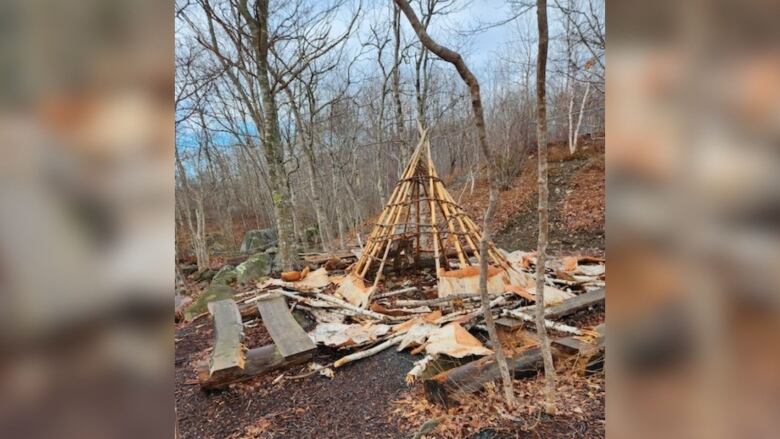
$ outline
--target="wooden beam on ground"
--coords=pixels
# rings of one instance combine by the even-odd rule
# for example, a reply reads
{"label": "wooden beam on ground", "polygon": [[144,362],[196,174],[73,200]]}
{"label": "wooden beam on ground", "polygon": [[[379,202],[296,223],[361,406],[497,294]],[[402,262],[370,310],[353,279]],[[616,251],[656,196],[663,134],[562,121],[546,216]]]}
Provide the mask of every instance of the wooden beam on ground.
{"label": "wooden beam on ground", "polygon": [[551,342],[552,347],[567,355],[576,355],[587,352],[591,350],[598,349],[593,345],[574,337],[564,337]]}
{"label": "wooden beam on ground", "polygon": [[284,357],[274,344],[261,347],[246,351],[245,368],[234,368],[217,371],[212,374],[209,373],[208,365],[204,362],[198,365],[197,370],[198,381],[202,389],[208,390],[225,388],[230,384],[246,380],[269,373],[275,370],[285,369],[295,365],[304,363],[310,360],[312,355],[308,353],[288,358]]}
{"label": "wooden beam on ground", "polygon": [[566,300],[560,304],[548,307],[545,310],[545,317],[552,319],[563,317],[574,313],[578,311],[604,302],[605,300],[605,289],[600,289],[587,292]]}
{"label": "wooden beam on ground", "polygon": [[[482,389],[485,384],[500,379],[500,372],[495,361],[495,356],[491,355],[440,373],[424,381],[426,397],[429,401],[449,406],[454,402],[453,397],[457,395],[472,393]],[[591,343],[587,343],[572,337],[554,340],[550,343],[555,347],[554,353],[557,358],[574,354],[587,354],[586,373],[592,373],[603,366],[604,341],[606,334],[606,328],[603,324],[596,327],[596,331],[601,335]],[[535,347],[507,359],[508,366],[516,378],[524,377],[535,374],[542,364],[541,349]]]}
{"label": "wooden beam on ground", "polygon": [[210,357],[208,370],[211,375],[218,371],[236,368],[242,369],[245,364],[242,345],[243,327],[240,312],[234,300],[227,299],[208,303],[208,310],[213,317],[215,338],[214,347]]}
{"label": "wooden beam on ground", "polygon": [[[440,373],[424,381],[426,397],[429,401],[449,406],[453,403],[452,396],[459,394],[466,394],[475,392],[483,388],[485,384],[499,379],[501,375],[494,356],[492,355],[465,364],[461,366]],[[542,363],[541,348],[531,348],[513,357],[507,358],[507,363],[509,368],[517,378],[535,373]]]}
{"label": "wooden beam on ground", "polygon": [[339,259],[355,258],[355,256],[352,252],[348,250],[340,251],[322,253],[310,254],[303,255],[304,261],[314,264],[323,264],[334,258]]}
{"label": "wooden beam on ground", "polygon": [[262,317],[263,323],[283,357],[290,358],[301,354],[310,353],[316,349],[315,345],[293,317],[288,308],[285,300],[283,296],[276,294],[266,296],[257,301],[257,306]]}
{"label": "wooden beam on ground", "polygon": [[577,338],[571,337],[567,337],[555,340],[551,342],[551,346],[559,353],[565,356],[571,357],[575,357],[578,365],[577,369],[582,371],[586,374],[592,374],[604,369],[604,358],[606,330],[606,324],[601,324],[594,329],[600,335],[589,343]]}
{"label": "wooden beam on ground", "polygon": [[510,330],[514,330],[523,326],[523,321],[509,317],[502,317],[494,321],[496,325],[504,328]]}

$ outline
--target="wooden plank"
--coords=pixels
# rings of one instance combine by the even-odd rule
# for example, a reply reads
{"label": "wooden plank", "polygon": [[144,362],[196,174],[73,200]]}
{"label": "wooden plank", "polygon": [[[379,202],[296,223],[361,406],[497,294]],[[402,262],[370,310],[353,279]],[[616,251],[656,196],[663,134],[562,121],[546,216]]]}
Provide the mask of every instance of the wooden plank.
{"label": "wooden plank", "polygon": [[281,295],[276,294],[264,297],[258,301],[257,305],[261,315],[264,324],[282,356],[288,358],[304,353],[315,351],[316,346],[295,320],[289,310],[284,299]]}
{"label": "wooden plank", "polygon": [[248,350],[246,354],[246,361],[244,369],[234,368],[217,371],[213,374],[210,374],[206,363],[204,362],[197,366],[197,375],[200,386],[204,389],[221,389],[231,384],[266,374],[275,370],[283,369],[306,362],[313,356],[310,352],[288,358],[286,358],[282,355],[274,344]]}
{"label": "wooden plank", "polygon": [[552,347],[568,355],[572,355],[583,354],[593,350],[598,349],[593,345],[583,341],[574,337],[564,337],[551,342]]}
{"label": "wooden plank", "polygon": [[244,357],[241,342],[243,335],[243,330],[242,319],[237,304],[231,299],[225,299],[208,303],[208,309],[214,320],[215,336],[214,347],[209,362],[209,373],[212,374],[217,371],[244,367]]}
{"label": "wooden plank", "polygon": [[510,330],[513,330],[523,326],[523,321],[509,317],[502,317],[494,321],[497,324],[495,325],[503,327]]}
{"label": "wooden plank", "polygon": [[545,309],[545,316],[552,319],[559,318],[600,303],[604,302],[605,298],[605,291],[604,288],[587,292],[566,300],[560,304],[549,307]]}
{"label": "wooden plank", "polygon": [[600,335],[589,343],[576,338],[568,337],[552,341],[551,344],[554,349],[562,354],[572,356],[577,356],[580,363],[585,374],[589,375],[603,370],[604,362],[606,328],[606,324],[600,324],[594,330]]}

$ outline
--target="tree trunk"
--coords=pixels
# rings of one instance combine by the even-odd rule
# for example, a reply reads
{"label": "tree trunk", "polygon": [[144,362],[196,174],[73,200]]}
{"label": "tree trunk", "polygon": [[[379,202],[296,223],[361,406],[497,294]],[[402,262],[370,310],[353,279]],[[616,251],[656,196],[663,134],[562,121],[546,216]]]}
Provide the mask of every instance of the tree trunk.
{"label": "tree trunk", "polygon": [[416,63],[415,90],[417,109],[417,117],[419,125],[424,129],[427,127],[426,116],[426,102],[427,92],[425,84],[427,81],[427,55],[428,51],[423,47],[417,58]]}
{"label": "tree trunk", "polygon": [[306,160],[307,168],[309,172],[309,189],[312,202],[315,212],[318,228],[318,232],[322,248],[326,252],[330,251],[330,244],[331,238],[327,218],[320,195],[321,188],[318,185],[318,174],[316,166],[316,157],[314,151],[312,127],[313,122],[311,117],[309,127],[304,127],[303,116],[291,90],[285,89],[292,110]]}
{"label": "tree trunk", "polygon": [[567,117],[568,117],[568,145],[571,155],[576,151],[573,119],[573,111],[575,96],[572,90],[569,101]]}
{"label": "tree trunk", "polygon": [[196,194],[196,208],[195,213],[196,225],[195,234],[193,237],[193,241],[198,268],[201,270],[209,267],[210,263],[208,250],[205,233],[205,215],[202,194]]}
{"label": "tree trunk", "polygon": [[403,118],[403,112],[400,91],[400,66],[401,62],[400,55],[401,38],[400,33],[400,9],[394,7],[393,24],[394,40],[395,44],[394,49],[394,64],[392,72],[392,92],[394,100],[395,112],[396,134],[396,139],[399,155],[399,176],[402,172],[408,158],[407,147],[404,142],[405,138],[405,132]]}
{"label": "tree trunk", "polygon": [[[334,202],[336,205],[336,210],[335,208],[339,243],[339,249],[346,249],[344,236],[345,234],[343,218],[343,210],[339,204],[343,204],[343,197],[338,197]],[[331,153],[331,191],[333,195],[338,194],[337,185],[337,181],[339,174],[336,167],[335,160],[335,156]]]}
{"label": "tree trunk", "polygon": [[572,154],[576,151],[580,129],[584,111],[584,109],[588,96],[590,88],[590,82],[586,82],[586,87],[581,105],[575,130],[573,136],[573,146],[571,152]]}
{"label": "tree trunk", "polygon": [[545,374],[545,411],[549,414],[556,413],[555,398],[555,371],[545,324],[544,295],[544,279],[548,233],[548,171],[546,129],[546,72],[548,41],[547,6],[546,0],[537,0],[537,16],[539,40],[538,44],[536,88],[537,92],[537,127],[538,161],[538,189],[539,195],[538,202],[539,228],[536,273],[536,307],[535,311],[536,327],[543,359]]}
{"label": "tree trunk", "polygon": [[490,151],[488,145],[479,85],[478,80],[468,68],[460,54],[435,42],[427,33],[425,29],[406,0],[395,0],[395,2],[404,13],[421,42],[429,50],[454,66],[462,79],[469,88],[473,113],[479,139],[479,143],[486,163],[486,169],[490,183],[490,201],[484,217],[482,238],[480,242],[480,293],[485,321],[502,378],[505,397],[508,405],[514,406],[515,402],[511,378],[504,354],[497,333],[490,309],[487,287],[487,265],[488,256],[487,247],[490,237],[489,222],[496,207],[498,191],[497,184],[491,170],[492,166]]}
{"label": "tree trunk", "polygon": [[278,235],[279,260],[283,270],[292,270],[297,257],[298,250],[295,234],[292,199],[287,175],[284,163],[284,150],[281,139],[278,122],[278,111],[275,99],[275,94],[271,87],[269,79],[268,59],[269,45],[268,18],[269,0],[258,0],[255,6],[256,18],[252,17],[247,8],[247,0],[241,0],[239,6],[240,12],[251,26],[254,33],[256,46],[255,50],[257,67],[257,79],[263,107],[263,147],[268,166],[270,185]]}
{"label": "tree trunk", "polygon": [[[178,147],[175,150],[175,160],[178,173],[184,192],[182,199],[182,203],[184,207],[185,215],[190,233],[190,240],[196,259],[199,271],[204,270],[209,267],[209,257],[205,241],[205,228],[204,219],[202,198],[200,194],[196,194],[192,189],[189,183],[189,179],[178,152]],[[191,205],[190,204],[190,196],[196,199],[195,221],[193,222]]]}
{"label": "tree trunk", "polygon": [[318,231],[321,243],[322,249],[325,252],[329,252],[331,249],[330,245],[331,239],[329,226],[319,193],[317,182],[317,175],[314,163],[314,159],[310,158],[307,162],[310,175],[309,188],[311,192],[312,201],[318,226]]}

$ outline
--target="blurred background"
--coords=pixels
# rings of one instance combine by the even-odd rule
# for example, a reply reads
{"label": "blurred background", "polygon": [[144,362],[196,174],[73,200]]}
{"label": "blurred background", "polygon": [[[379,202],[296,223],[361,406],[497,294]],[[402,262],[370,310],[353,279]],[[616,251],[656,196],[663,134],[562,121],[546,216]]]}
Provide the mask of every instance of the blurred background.
{"label": "blurred background", "polygon": [[173,208],[173,1],[32,1],[0,2],[0,202],[0,365],[0,437],[172,437],[174,428],[172,389]]}
{"label": "blurred background", "polygon": [[[174,280],[173,117],[173,1],[28,1],[0,3],[0,314],[0,437],[169,437],[174,434],[172,301]],[[780,6],[776,1],[637,2],[607,1],[609,76],[607,82],[607,207],[609,276],[607,433],[612,437],[776,437],[780,427],[780,170],[780,60],[777,22]]]}
{"label": "blurred background", "polygon": [[608,1],[607,160],[607,242],[610,280],[608,289],[607,430],[611,437],[777,437],[780,426],[780,220],[780,59],[777,20],[780,3],[768,1],[712,1],[666,2]]}

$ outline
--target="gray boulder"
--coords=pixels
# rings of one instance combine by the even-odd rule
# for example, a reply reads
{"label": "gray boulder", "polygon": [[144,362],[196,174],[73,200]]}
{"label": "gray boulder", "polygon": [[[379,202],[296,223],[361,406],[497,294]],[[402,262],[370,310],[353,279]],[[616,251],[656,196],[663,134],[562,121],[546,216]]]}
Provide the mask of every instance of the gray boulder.
{"label": "gray boulder", "polygon": [[244,238],[240,247],[240,252],[245,253],[254,253],[263,251],[268,248],[276,245],[278,240],[275,229],[271,228],[251,230],[246,233]]}
{"label": "gray boulder", "polygon": [[222,267],[217,273],[212,280],[212,284],[228,285],[231,283],[236,281],[238,276],[236,268],[229,264]]}
{"label": "gray boulder", "polygon": [[263,253],[259,253],[251,257],[238,266],[235,270],[238,282],[244,284],[261,279],[270,275],[272,267],[273,259],[269,254]]}

